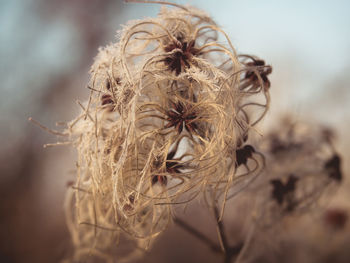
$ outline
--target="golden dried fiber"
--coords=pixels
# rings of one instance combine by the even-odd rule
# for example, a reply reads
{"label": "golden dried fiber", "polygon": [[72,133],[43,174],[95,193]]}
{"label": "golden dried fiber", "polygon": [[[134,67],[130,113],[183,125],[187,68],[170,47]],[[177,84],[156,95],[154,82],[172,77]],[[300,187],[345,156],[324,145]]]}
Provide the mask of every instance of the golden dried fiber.
{"label": "golden dried fiber", "polygon": [[[116,245],[119,233],[127,233],[130,240],[137,240],[139,247],[146,248],[153,239],[166,228],[171,220],[174,206],[185,204],[200,196],[210,205],[220,200],[224,204],[230,190],[237,183],[256,176],[262,168],[262,155],[246,145],[249,130],[260,121],[265,114],[269,104],[268,90],[270,86],[267,76],[272,68],[256,57],[245,55],[238,56],[226,33],[205,13],[192,7],[175,6],[169,9],[163,5],[158,17],[129,22],[118,34],[118,42],[100,49],[91,70],[90,90],[91,94],[89,101],[83,106],[83,113],[68,125],[68,131],[78,152],[77,173],[74,194],[69,197],[67,203],[67,219],[76,249],[76,257],[89,253],[100,257],[110,247]],[[252,159],[253,166],[247,161]]]}

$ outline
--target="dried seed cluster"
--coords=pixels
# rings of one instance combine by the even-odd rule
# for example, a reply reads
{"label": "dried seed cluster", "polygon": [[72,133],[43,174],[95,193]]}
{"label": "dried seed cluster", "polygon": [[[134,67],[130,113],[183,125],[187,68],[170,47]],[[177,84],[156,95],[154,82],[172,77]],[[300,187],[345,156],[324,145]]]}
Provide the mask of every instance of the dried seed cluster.
{"label": "dried seed cluster", "polygon": [[330,131],[326,128],[319,125],[313,125],[301,122],[293,123],[289,118],[285,118],[281,123],[277,131],[269,133],[262,142],[261,146],[267,159],[267,166],[266,173],[269,175],[264,178],[270,183],[270,187],[261,188],[265,191],[269,191],[268,196],[268,202],[260,206],[263,212],[265,219],[275,221],[290,213],[310,212],[312,207],[317,207],[321,196],[327,191],[331,191],[342,179],[341,164],[341,160],[334,148]]}
{"label": "dried seed cluster", "polygon": [[171,220],[172,208],[178,204],[185,204],[202,194],[209,204],[218,200],[225,202],[232,187],[244,178],[257,175],[262,167],[262,156],[247,144],[249,130],[261,120],[267,111],[269,103],[268,90],[270,86],[268,78],[272,68],[256,57],[237,54],[230,40],[208,15],[192,7],[177,6],[173,8],[162,8],[158,17],[129,22],[118,34],[119,42],[100,49],[91,70],[90,98],[81,115],[69,124],[69,130],[78,152],[76,191],[67,204],[69,225],[78,256],[87,253],[99,255],[109,247],[121,230],[138,241],[139,246],[147,247],[150,241],[165,229]]}
{"label": "dried seed cluster", "polygon": [[[329,251],[323,253],[325,243],[319,237],[329,235],[328,230],[336,231],[342,229],[344,233],[348,217],[346,209],[339,207],[326,207],[330,205],[330,201],[342,180],[341,158],[336,151],[333,144],[334,136],[330,129],[309,121],[292,121],[292,117],[288,116],[276,123],[275,129],[270,130],[259,143],[259,149],[265,154],[266,168],[255,184],[251,184],[249,189],[245,193],[251,197],[249,211],[254,211],[250,225],[250,229],[244,241],[244,247],[239,256],[242,261],[257,262],[267,259],[268,262],[277,262],[281,260],[280,255],[286,255],[287,258],[296,253],[291,247],[295,247],[304,254],[303,259],[307,262],[318,262],[320,259],[319,255],[328,255]],[[315,258],[315,251],[320,251]]]}

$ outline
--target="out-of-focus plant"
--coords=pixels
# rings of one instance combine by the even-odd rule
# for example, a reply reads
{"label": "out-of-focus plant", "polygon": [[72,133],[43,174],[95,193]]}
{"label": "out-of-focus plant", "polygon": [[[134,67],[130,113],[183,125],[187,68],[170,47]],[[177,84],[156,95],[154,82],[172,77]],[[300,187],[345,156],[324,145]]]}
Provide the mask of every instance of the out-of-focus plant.
{"label": "out-of-focus plant", "polygon": [[[266,167],[256,184],[251,187],[251,196],[255,195],[255,202],[251,209],[254,211],[253,223],[244,243],[244,247],[239,256],[238,261],[249,262],[260,262],[262,255],[272,262],[278,261],[284,258],[271,254],[271,246],[281,254],[283,250],[280,243],[284,242],[291,246],[298,246],[287,240],[285,234],[289,228],[299,229],[300,225],[307,226],[308,231],[314,230],[315,226],[322,225],[322,214],[325,214],[325,223],[335,229],[340,229],[345,226],[347,219],[346,211],[339,209],[333,209],[325,210],[330,198],[336,191],[343,178],[341,167],[341,159],[334,146],[334,135],[331,129],[318,124],[302,121],[293,121],[293,116],[287,116],[277,123],[275,130],[271,129],[259,143],[259,149],[263,152],[266,159]],[[315,240],[307,241],[303,246],[299,244],[301,250],[306,251],[319,242]],[[318,258],[312,254],[308,256],[304,255],[303,259],[307,262],[319,262]],[[258,239],[268,240],[268,242],[258,242],[260,245],[252,245]],[[285,251],[286,257],[292,252]],[[306,221],[311,216],[311,223]],[[317,222],[312,222],[317,218],[319,218]]]}

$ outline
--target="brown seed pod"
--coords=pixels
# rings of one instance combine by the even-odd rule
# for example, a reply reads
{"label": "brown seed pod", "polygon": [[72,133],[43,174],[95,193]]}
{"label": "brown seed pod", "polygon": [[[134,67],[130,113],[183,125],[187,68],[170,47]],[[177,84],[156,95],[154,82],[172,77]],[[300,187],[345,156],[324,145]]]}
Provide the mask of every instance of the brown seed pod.
{"label": "brown seed pod", "polygon": [[168,128],[173,127],[177,130],[178,134],[180,134],[184,127],[190,134],[195,133],[198,128],[196,121],[198,118],[195,111],[195,107],[192,105],[179,101],[175,103],[171,101],[171,105],[172,105],[171,109],[166,112],[167,118],[168,123],[166,124],[164,128]]}
{"label": "brown seed pod", "polygon": [[242,64],[246,67],[242,82],[240,88],[242,90],[252,91],[256,91],[259,87],[263,87],[264,91],[270,88],[271,84],[269,78],[268,80],[268,75],[272,73],[272,67],[268,65],[266,65],[264,60],[251,56],[247,55],[240,55],[240,57],[245,59]]}
{"label": "brown seed pod", "polygon": [[295,205],[294,200],[294,195],[293,197],[296,188],[296,184],[299,178],[292,174],[288,176],[288,180],[284,183],[279,179],[275,179],[270,181],[273,187],[272,194],[273,199],[275,199],[277,203],[281,206],[286,203],[285,208],[288,212],[293,210]]}
{"label": "brown seed pod", "polygon": [[164,51],[171,54],[163,59],[164,63],[168,66],[169,70],[174,71],[176,75],[179,75],[183,69],[191,67],[190,66],[192,56],[195,56],[200,54],[197,48],[195,48],[195,40],[185,41],[182,36],[176,38],[176,41],[171,42],[173,43],[168,44],[164,47]]}
{"label": "brown seed pod", "polygon": [[324,222],[328,225],[336,229],[343,229],[345,226],[348,220],[348,216],[346,210],[339,208],[330,208],[329,210],[328,208],[324,214]]}

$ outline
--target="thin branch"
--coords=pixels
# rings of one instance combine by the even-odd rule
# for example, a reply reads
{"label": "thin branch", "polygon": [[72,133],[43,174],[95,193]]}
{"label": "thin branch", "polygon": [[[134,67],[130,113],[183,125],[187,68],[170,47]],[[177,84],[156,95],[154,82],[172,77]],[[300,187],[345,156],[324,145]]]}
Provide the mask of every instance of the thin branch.
{"label": "thin branch", "polygon": [[217,206],[216,204],[213,208],[218,231],[219,239],[222,249],[222,251],[224,255],[224,263],[230,263],[234,257],[238,255],[241,250],[243,246],[243,243],[239,243],[238,245],[234,246],[230,246],[226,237],[224,225],[222,220],[219,221],[219,215],[220,217],[219,211]]}
{"label": "thin branch", "polygon": [[225,253],[227,252],[229,247],[227,239],[225,233],[224,226],[222,220],[219,221],[220,214],[219,213],[217,206],[215,205],[213,209],[214,210],[214,214],[217,226],[218,233],[219,237],[219,241],[221,245],[224,252]]}
{"label": "thin branch", "polygon": [[176,224],[198,239],[202,241],[204,243],[215,252],[220,253],[221,251],[220,247],[215,244],[215,243],[202,233],[197,230],[182,220],[176,217],[173,219],[175,223]]}

